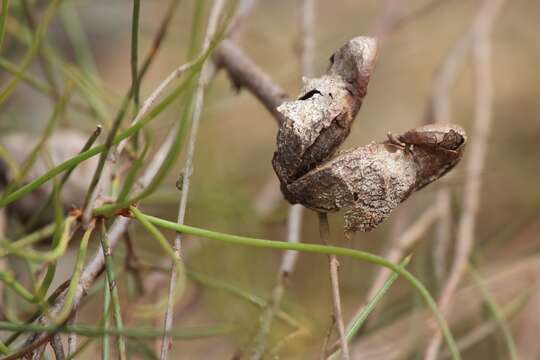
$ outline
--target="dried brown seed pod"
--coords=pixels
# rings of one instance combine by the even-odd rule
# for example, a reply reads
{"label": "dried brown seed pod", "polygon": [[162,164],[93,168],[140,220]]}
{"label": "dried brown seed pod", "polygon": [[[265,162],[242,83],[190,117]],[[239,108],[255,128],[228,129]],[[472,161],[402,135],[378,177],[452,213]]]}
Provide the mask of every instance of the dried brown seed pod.
{"label": "dried brown seed pod", "polygon": [[300,95],[297,100],[285,102],[277,109],[285,118],[280,127],[277,138],[277,150],[274,155],[272,163],[281,183],[282,191],[289,201],[293,200],[287,192],[287,185],[303,175],[332,156],[348,135],[354,119],[367,92],[367,87],[372,71],[376,55],[376,40],[368,37],[358,37],[351,40],[332,55],[330,65],[326,75],[315,79],[303,79],[304,84]]}
{"label": "dried brown seed pod", "polygon": [[455,166],[462,157],[467,135],[459,125],[426,125],[397,136],[389,135],[389,139],[380,143],[374,143],[345,151],[319,166],[287,185],[288,200],[294,203],[299,203],[314,210],[326,212],[345,210],[345,228],[346,232],[363,231],[370,231],[388,217],[391,211],[407,198],[412,193],[441,177]]}

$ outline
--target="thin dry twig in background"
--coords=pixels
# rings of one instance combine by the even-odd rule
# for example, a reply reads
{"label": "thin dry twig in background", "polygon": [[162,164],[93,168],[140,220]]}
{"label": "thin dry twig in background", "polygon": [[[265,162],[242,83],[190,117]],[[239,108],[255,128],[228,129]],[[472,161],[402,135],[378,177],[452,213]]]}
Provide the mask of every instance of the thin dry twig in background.
{"label": "thin dry twig in background", "polygon": [[[224,40],[214,53],[214,60],[217,66],[225,70],[237,90],[245,88],[252,93],[269,112],[274,118],[278,126],[283,122],[283,115],[275,109],[289,98],[285,91],[278,85],[261,69],[232,41],[228,40]],[[273,174],[263,188],[261,194],[257,197],[255,206],[258,214],[263,216],[273,211],[282,200],[282,196],[279,190],[279,182]]]}
{"label": "thin dry twig in background", "polygon": [[[206,62],[203,66],[195,92],[191,126],[191,131],[188,143],[185,165],[183,171],[182,191],[181,196],[177,220],[178,224],[183,224],[186,210],[190,184],[190,179],[193,169],[193,159],[198,131],[203,106],[204,92],[212,75],[215,70],[211,62]],[[170,279],[168,295],[168,302],[164,324],[164,333],[169,334],[173,324],[174,311],[177,278],[178,274],[174,261],[171,265]],[[211,11],[205,37],[203,44],[203,52],[209,48],[212,38],[215,34],[217,29],[219,20],[225,6],[225,0],[217,0],[214,4]],[[168,358],[170,349],[172,344],[170,335],[164,335],[162,340],[160,360],[164,360]],[[176,257],[180,260],[181,254],[181,241],[182,235],[178,232],[175,237],[174,245],[173,249]]]}
{"label": "thin dry twig in background", "polygon": [[[251,360],[259,359],[263,356],[266,348],[266,340],[271,329],[272,321],[276,313],[280,308],[282,299],[288,285],[288,278],[293,271],[299,255],[297,251],[285,251],[283,255],[277,277],[277,281],[272,291],[271,301],[267,305],[261,317],[259,327],[255,336],[253,353],[249,355]],[[314,25],[315,17],[314,0],[303,0],[302,2],[300,39],[302,43],[300,58],[300,66],[302,77],[309,77],[313,76],[314,47],[315,43],[314,36]],[[303,205],[290,205],[287,226],[287,241],[291,243],[298,243],[301,239],[301,232]]]}
{"label": "thin dry twig in background", "polygon": [[250,59],[233,41],[224,39],[214,53],[214,60],[218,68],[222,68],[226,70],[232,82],[236,89],[246,88],[258,99],[273,116],[278,124],[283,123],[283,115],[275,109],[288,99],[286,92],[273,82],[271,78]]}
{"label": "thin dry twig in background", "polygon": [[[332,315],[330,323],[327,329],[325,336],[323,340],[323,345],[322,343],[319,359],[322,360],[326,360],[327,358],[327,353],[329,352],[328,345],[330,340],[332,336],[333,331],[335,328],[335,319]],[[339,341],[336,344],[338,348],[340,344]]]}
{"label": "thin dry twig in background", "polygon": [[[330,277],[332,289],[333,313],[333,318],[337,327],[339,338],[340,339],[341,355],[344,360],[350,359],[350,356],[348,344],[345,333],[345,328],[342,314],[338,272],[339,264],[336,255],[329,255],[329,261]],[[320,237],[323,244],[328,245],[329,241],[329,227],[327,215],[326,213],[318,212]]]}
{"label": "thin dry twig in background", "polygon": [[[450,99],[450,90],[456,79],[459,71],[463,64],[470,47],[470,32],[466,31],[456,42],[443,61],[436,73],[433,83],[433,88],[431,96],[428,101],[425,118],[425,123],[440,123],[438,124],[450,123],[452,119]],[[436,225],[436,230],[433,249],[433,259],[434,273],[438,283],[443,283],[446,277],[447,267],[447,258],[448,250],[450,246],[452,221],[451,206],[451,196],[449,187],[443,187],[437,190],[436,196],[436,202],[439,207],[440,215]]]}
{"label": "thin dry twig in background", "polygon": [[[457,234],[457,241],[454,259],[448,280],[441,293],[438,304],[441,312],[445,315],[449,315],[453,302],[454,294],[467,266],[469,256],[473,247],[476,219],[480,204],[481,186],[481,174],[484,168],[490,130],[491,129],[493,101],[493,84],[491,64],[491,34],[494,22],[505,0],[486,0],[481,6],[471,29],[473,64],[475,76],[475,116],[474,129],[466,171],[466,181],[463,201],[464,207],[460,219]],[[442,338],[440,332],[437,330],[426,351],[425,360],[436,360]]]}
{"label": "thin dry twig in background", "polygon": [[385,13],[378,23],[376,35],[379,40],[384,40],[389,35],[401,29],[407,25],[431,13],[448,0],[432,0],[404,15],[400,15],[399,11],[395,11],[395,7],[400,5],[401,1],[399,0],[389,0],[384,3],[385,9]]}
{"label": "thin dry twig in background", "polygon": [[[433,83],[433,90],[427,106],[425,123],[451,123],[449,90],[456,76],[457,71],[466,54],[468,42],[460,39],[445,58],[443,62],[437,71]],[[387,0],[382,3],[382,12],[375,24],[374,34],[383,46],[389,36],[438,9],[447,0],[433,0],[404,15],[402,2],[397,0]],[[444,186],[436,193],[436,202],[440,208],[441,215],[437,221],[436,237],[434,243],[434,260],[435,274],[439,282],[443,280],[446,263],[446,255],[450,240],[451,215],[450,210],[450,191]],[[402,211],[397,213],[394,219],[394,226],[408,222],[405,218],[408,214]],[[389,242],[393,243],[398,240],[391,235]]]}
{"label": "thin dry twig in background", "polygon": [[[417,311],[410,312],[364,335],[351,345],[351,356],[355,359],[384,360],[399,360],[410,359],[412,354],[425,346],[429,341],[433,331],[428,327],[419,327],[414,324],[424,324],[430,321],[430,315],[427,309],[417,309]],[[520,258],[510,263],[505,259],[498,261],[494,259],[479,269],[483,276],[484,282],[493,299],[503,310],[503,315],[512,315],[524,304],[531,289],[530,279],[540,272],[540,256],[531,256],[526,259]],[[456,327],[471,326],[471,320],[481,314],[486,300],[478,294],[478,287],[474,284],[458,289],[455,300],[461,305],[453,309],[448,319],[451,326]],[[445,356],[441,348],[440,358]],[[468,335],[464,334],[461,338],[465,340]],[[415,332],[411,330],[411,326],[415,327]],[[459,349],[463,341],[459,340]]]}

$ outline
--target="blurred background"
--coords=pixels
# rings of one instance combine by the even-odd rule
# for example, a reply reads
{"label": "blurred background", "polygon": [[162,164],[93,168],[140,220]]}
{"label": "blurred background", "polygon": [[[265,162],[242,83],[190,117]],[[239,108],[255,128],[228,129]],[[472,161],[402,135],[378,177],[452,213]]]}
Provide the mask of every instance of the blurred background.
{"label": "blurred background", "polygon": [[[510,331],[510,341],[489,309],[476,280],[466,271],[454,298],[455,304],[448,318],[464,359],[509,359],[508,342],[514,343],[521,359],[540,359],[540,345],[536,339],[540,326],[540,253],[540,186],[539,115],[540,3],[530,0],[506,1],[491,33],[493,93],[492,121],[481,179],[481,189],[470,260]],[[314,40],[314,66],[316,77],[324,73],[331,54],[350,39],[360,35],[381,35],[378,58],[366,98],[343,149],[385,139],[387,132],[399,133],[428,122],[436,77],[455,44],[468,31],[482,2],[462,0],[344,1],[315,1]],[[225,71],[219,71],[206,93],[196,149],[185,223],[197,227],[258,238],[286,240],[289,207],[279,192],[271,161],[276,145],[277,126],[272,117],[248,90],[235,91]],[[77,79],[73,95],[54,131],[77,129],[84,139],[101,123],[106,133],[130,85],[131,1],[63,1],[49,24],[44,41],[57,58],[50,72],[61,90],[68,78]],[[238,329],[224,336],[173,342],[171,359],[230,359],[246,350],[258,328],[262,308],[236,295],[238,291],[268,300],[276,283],[282,252],[235,246],[188,236],[184,239],[184,260],[191,274],[186,289],[175,310],[175,327],[234,322]],[[433,224],[416,239],[409,267],[437,300],[451,267],[464,196],[468,151],[449,176],[413,195],[372,233],[356,233],[350,241],[344,238],[342,215],[330,213],[331,244],[385,255],[410,225],[432,206],[441,187],[450,189],[451,206],[450,243],[442,259],[436,256],[437,225]],[[292,332],[290,323],[275,318],[267,347],[280,346],[275,355],[282,359],[317,359],[331,319],[332,303],[326,256],[301,253],[289,279],[281,308],[305,332],[280,344]],[[300,88],[301,1],[258,0],[243,20],[233,40],[294,99]],[[354,359],[421,359],[435,326],[418,295],[405,281],[397,279],[361,332],[350,344]],[[157,268],[144,271],[141,278],[127,274],[118,281],[125,322],[129,326],[162,326],[163,315],[141,318],[129,310],[134,303],[152,303],[167,297],[169,261],[141,227],[133,223],[129,231],[139,261]],[[203,33],[213,1],[204,1],[202,24],[193,23],[197,0],[183,0],[175,9],[168,31],[141,87],[141,99],[145,99],[173,69],[186,61],[193,29]],[[0,107],[0,143],[7,144],[16,133],[38,138],[43,132],[56,101],[23,80]],[[475,76],[470,52],[465,54],[450,86],[450,121],[462,125],[469,134],[469,149],[475,141]],[[340,282],[344,317],[347,322],[365,301],[379,267],[347,258],[340,258]],[[22,65],[29,27],[22,4],[11,0],[0,56],[4,64]],[[146,213],[175,221],[181,192],[175,186],[184,165],[185,150],[163,184],[140,205]],[[144,57],[170,6],[167,0],[141,1],[139,32],[139,60]],[[156,150],[181,115],[183,103],[173,103],[150,126]],[[134,340],[127,343],[131,358],[158,358],[159,340]],[[319,244],[317,217],[313,211],[304,211],[300,241]],[[78,313],[78,323],[96,325],[95,313],[101,311],[101,293],[93,294]],[[52,289],[70,277],[77,250],[71,248],[60,261]],[[33,80],[48,84],[40,55],[35,57],[25,73]],[[27,1],[36,22],[43,17],[49,1]],[[99,355],[101,343],[95,339],[77,358],[92,359]],[[23,320],[24,308],[3,292],[4,315],[9,306]],[[123,269],[128,247],[123,242],[114,251],[116,267]],[[12,148],[5,146],[14,158],[28,149],[27,140],[18,140]],[[15,76],[3,65],[0,75],[3,88]],[[8,238],[18,225],[8,217],[5,233]],[[385,29],[386,21],[406,19],[395,28]],[[55,139],[61,149],[69,135]],[[98,247],[99,241],[90,242],[89,255]],[[442,345],[439,358],[445,358],[446,345]],[[82,175],[88,182],[92,169]],[[164,232],[171,242],[175,234]]]}

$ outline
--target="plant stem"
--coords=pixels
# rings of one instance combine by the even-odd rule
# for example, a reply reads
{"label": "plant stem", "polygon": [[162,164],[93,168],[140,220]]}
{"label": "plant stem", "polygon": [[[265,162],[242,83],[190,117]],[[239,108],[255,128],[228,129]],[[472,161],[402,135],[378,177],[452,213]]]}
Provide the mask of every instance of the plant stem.
{"label": "plant stem", "polygon": [[[337,328],[340,341],[342,357],[345,360],[349,360],[350,356],[348,344],[345,333],[341,304],[341,300],[339,286],[339,277],[338,273],[339,263],[335,254],[329,254],[328,258],[331,284],[332,290],[333,312],[333,316]],[[328,245],[330,237],[329,232],[329,226],[327,214],[323,212],[318,212],[319,226],[320,237],[321,241],[324,245]]]}
{"label": "plant stem", "polygon": [[[123,324],[120,304],[117,285],[113,267],[112,255],[112,251],[107,238],[107,234],[104,219],[102,223],[100,239],[105,261],[106,276],[111,297],[112,297],[113,314],[116,326],[119,331],[123,331]],[[117,340],[119,358],[123,360],[127,359],[126,352],[126,346],[124,336],[119,336]]]}
{"label": "plant stem", "polygon": [[461,359],[454,340],[447,323],[439,311],[433,298],[425,286],[413,275],[405,269],[379,256],[370,253],[352,249],[326,245],[299,243],[291,243],[272,240],[260,239],[217,232],[209,230],[179,224],[156,217],[140,213],[141,216],[153,224],[163,228],[213,240],[221,241],[226,243],[260,248],[282,250],[293,250],[311,253],[326,254],[334,254],[338,256],[346,256],[388,268],[402,277],[419,293],[433,314],[445,339],[453,359]]}

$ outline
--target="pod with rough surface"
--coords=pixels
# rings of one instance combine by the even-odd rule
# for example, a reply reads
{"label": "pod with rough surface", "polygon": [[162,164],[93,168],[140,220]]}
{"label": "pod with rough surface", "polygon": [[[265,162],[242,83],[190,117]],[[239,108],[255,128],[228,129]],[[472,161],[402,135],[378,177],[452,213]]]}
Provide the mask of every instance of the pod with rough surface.
{"label": "pod with rough surface", "polygon": [[466,141],[465,131],[457,125],[427,125],[409,131],[397,136],[389,135],[388,140],[351,149],[344,151],[287,185],[290,202],[301,204],[316,211],[331,212],[345,209],[345,232],[370,231],[387,218],[393,209],[408,198],[411,193],[420,189],[444,175],[456,165],[462,157]]}

